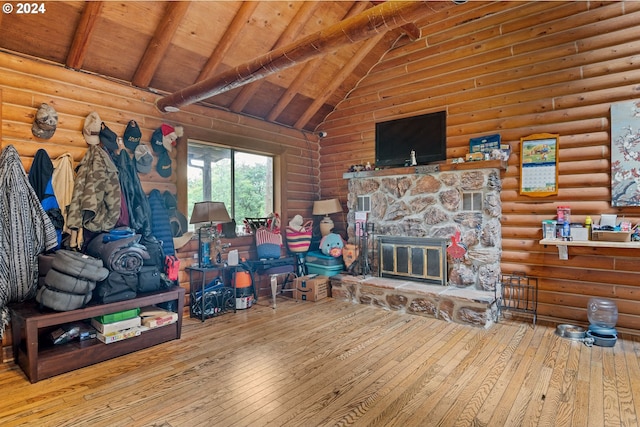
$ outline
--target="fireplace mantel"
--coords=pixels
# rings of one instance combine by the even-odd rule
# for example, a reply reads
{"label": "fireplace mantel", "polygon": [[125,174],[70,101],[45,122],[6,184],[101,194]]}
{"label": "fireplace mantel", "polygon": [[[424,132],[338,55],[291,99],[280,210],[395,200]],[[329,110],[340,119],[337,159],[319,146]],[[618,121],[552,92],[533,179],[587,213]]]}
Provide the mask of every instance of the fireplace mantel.
{"label": "fireplace mantel", "polygon": [[[414,166],[361,171],[355,172],[348,172],[343,174],[343,179],[363,178],[402,175],[425,174],[424,169],[430,165],[425,166]],[[459,163],[455,163],[437,164],[438,172],[464,170],[489,169],[498,169],[507,170],[507,161],[501,160],[488,160],[486,161],[478,161]]]}

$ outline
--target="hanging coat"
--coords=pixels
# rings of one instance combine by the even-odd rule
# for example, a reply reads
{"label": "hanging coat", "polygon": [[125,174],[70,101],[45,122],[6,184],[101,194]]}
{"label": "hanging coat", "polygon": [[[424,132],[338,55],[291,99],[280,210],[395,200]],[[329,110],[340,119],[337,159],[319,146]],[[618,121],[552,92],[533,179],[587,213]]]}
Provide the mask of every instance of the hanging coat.
{"label": "hanging coat", "polygon": [[67,214],[67,223],[70,230],[78,234],[72,233],[71,248],[81,247],[82,243],[80,233],[84,227],[91,232],[103,232],[110,231],[116,224],[120,215],[121,193],[119,178],[117,169],[107,152],[97,145],[90,145],[79,165],[74,187],[73,196]]}
{"label": "hanging coat", "polygon": [[126,150],[121,150],[119,154],[114,156],[115,164],[118,169],[121,188],[126,204],[126,212],[128,219],[127,225],[138,233],[147,236],[151,234],[151,211],[149,206],[149,202],[140,182],[134,162]]}
{"label": "hanging coat", "polygon": [[35,295],[38,279],[38,255],[55,247],[57,243],[56,231],[29,182],[17,151],[13,146],[9,144],[0,155],[0,340],[8,320],[8,310],[6,305],[11,302],[20,302]]}

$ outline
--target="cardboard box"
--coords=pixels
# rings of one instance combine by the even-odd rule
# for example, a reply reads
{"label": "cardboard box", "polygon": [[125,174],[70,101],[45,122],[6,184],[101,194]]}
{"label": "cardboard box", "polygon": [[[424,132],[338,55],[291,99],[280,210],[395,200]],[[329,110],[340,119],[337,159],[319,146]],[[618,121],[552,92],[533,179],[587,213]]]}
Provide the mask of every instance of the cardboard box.
{"label": "cardboard box", "polygon": [[143,329],[141,326],[132,328],[107,334],[97,333],[97,338],[102,342],[106,344],[114,343],[115,342],[134,337],[140,335]]}
{"label": "cardboard box", "polygon": [[296,300],[311,301],[316,301],[328,297],[328,277],[324,276],[311,276],[303,276],[295,279],[293,296]]}
{"label": "cardboard box", "polygon": [[91,325],[99,332],[103,334],[107,334],[116,332],[122,330],[128,329],[136,327],[141,326],[141,317],[135,317],[130,319],[118,321],[110,323],[103,323],[99,322],[96,318],[91,319]]}
{"label": "cardboard box", "polygon": [[610,231],[592,230],[592,240],[599,241],[625,242],[629,242],[632,232]]}
{"label": "cardboard box", "polygon": [[146,307],[141,309],[140,314],[141,322],[143,326],[150,329],[175,323],[178,318],[178,314],[174,312],[159,308],[154,306]]}
{"label": "cardboard box", "polygon": [[139,314],[140,310],[139,308],[131,309],[109,314],[104,315],[96,317],[99,322],[104,324],[118,321],[125,320],[137,317]]}

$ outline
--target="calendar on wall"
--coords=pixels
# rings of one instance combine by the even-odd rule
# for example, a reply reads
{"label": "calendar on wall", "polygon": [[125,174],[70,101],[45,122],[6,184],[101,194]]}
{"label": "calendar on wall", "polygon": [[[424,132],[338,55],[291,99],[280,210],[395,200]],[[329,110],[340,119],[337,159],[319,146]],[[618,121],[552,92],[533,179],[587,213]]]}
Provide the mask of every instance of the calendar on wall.
{"label": "calendar on wall", "polygon": [[535,197],[541,197],[558,194],[558,141],[559,135],[544,133],[542,134],[536,134],[521,138],[520,155],[521,162],[520,167],[520,194]]}

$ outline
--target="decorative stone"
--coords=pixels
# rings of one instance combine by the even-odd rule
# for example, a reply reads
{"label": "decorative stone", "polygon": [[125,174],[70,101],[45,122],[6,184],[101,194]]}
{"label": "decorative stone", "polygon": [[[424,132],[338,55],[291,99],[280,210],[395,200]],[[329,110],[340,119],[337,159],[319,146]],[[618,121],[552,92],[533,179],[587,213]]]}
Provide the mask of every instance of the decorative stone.
{"label": "decorative stone", "polygon": [[434,206],[435,207],[430,207],[426,210],[424,214],[424,218],[425,224],[429,225],[433,225],[442,223],[446,221],[448,217],[444,211],[439,208]]}
{"label": "decorative stone", "polygon": [[407,205],[404,201],[400,201],[393,204],[388,207],[383,218],[381,218],[385,221],[400,221],[411,213],[411,209],[409,205]]}
{"label": "decorative stone", "polygon": [[487,187],[488,189],[496,191],[498,193],[501,191],[502,187],[502,182],[499,175],[496,171],[492,171],[488,173],[487,183]]}
{"label": "decorative stone", "polygon": [[486,194],[483,204],[484,210],[488,215],[497,218],[501,216],[502,209],[501,204],[499,193],[495,193],[491,192]]}
{"label": "decorative stone", "polygon": [[379,190],[380,185],[378,181],[374,179],[360,179],[358,180],[350,180],[349,191],[358,195],[362,195],[371,194]]}
{"label": "decorative stone", "polygon": [[432,175],[425,175],[419,177],[416,181],[412,190],[412,194],[437,193],[441,186],[441,182]]}
{"label": "decorative stone", "polygon": [[455,305],[451,300],[444,300],[439,303],[438,309],[437,318],[450,322],[453,320],[453,313]]}
{"label": "decorative stone", "polygon": [[389,308],[397,310],[400,309],[405,308],[409,299],[406,296],[399,294],[394,293],[394,294],[387,295],[386,300],[387,303]]}
{"label": "decorative stone", "polygon": [[460,224],[468,228],[475,229],[479,228],[482,224],[483,220],[481,212],[462,212],[456,214],[453,219],[456,223]]}
{"label": "decorative stone", "polygon": [[437,311],[437,307],[435,302],[425,298],[414,298],[409,305],[408,310],[411,313],[419,314],[423,315],[425,314],[436,318]]}
{"label": "decorative stone", "polygon": [[379,192],[375,192],[371,197],[371,218],[381,219],[385,217],[386,212],[388,204],[387,197],[383,194]]}
{"label": "decorative stone", "polygon": [[[466,287],[473,286],[476,282],[476,274],[472,267],[462,263],[455,263],[450,273],[450,284],[454,285],[458,287]],[[455,284],[451,280],[455,278]]]}
{"label": "decorative stone", "polygon": [[459,323],[464,323],[469,324],[475,326],[483,326],[483,327],[487,325],[487,308],[481,308],[463,307],[458,310],[457,317]]}
{"label": "decorative stone", "polygon": [[438,202],[434,196],[425,196],[423,197],[417,197],[411,200],[410,207],[413,214],[417,214],[424,212],[427,208],[436,204]]}
{"label": "decorative stone", "polygon": [[487,291],[493,291],[496,289],[496,285],[500,282],[501,271],[500,267],[498,262],[498,264],[481,265],[478,271],[478,282],[480,289]]}
{"label": "decorative stone", "polygon": [[438,178],[444,185],[451,187],[456,187],[460,186],[460,174],[457,172],[441,172]]}
{"label": "decorative stone", "polygon": [[483,188],[485,180],[483,171],[478,170],[468,171],[462,173],[461,178],[461,184],[462,190],[466,191],[473,190],[478,190]]}
{"label": "decorative stone", "polygon": [[460,192],[454,189],[443,191],[439,193],[440,201],[444,208],[449,211],[456,211],[459,209],[461,198]]}

